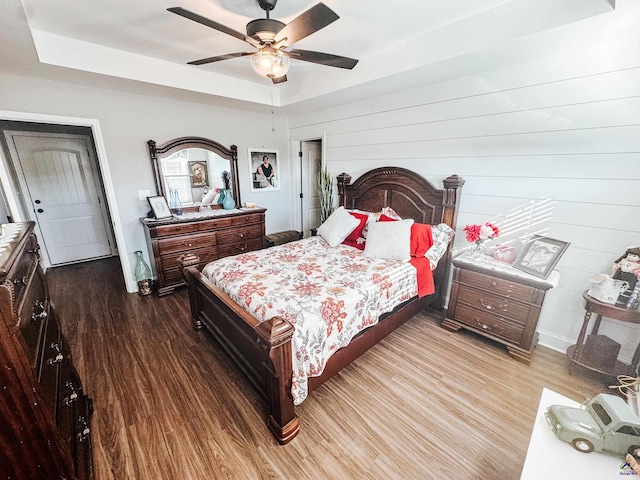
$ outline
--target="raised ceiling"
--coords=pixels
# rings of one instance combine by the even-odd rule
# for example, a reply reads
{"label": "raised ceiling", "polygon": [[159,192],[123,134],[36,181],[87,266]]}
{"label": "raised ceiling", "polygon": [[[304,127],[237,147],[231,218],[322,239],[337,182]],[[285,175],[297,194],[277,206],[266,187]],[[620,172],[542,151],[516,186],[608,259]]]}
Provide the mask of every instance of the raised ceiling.
{"label": "raised ceiling", "polygon": [[[358,0],[323,0],[341,17],[337,21],[295,44],[295,48],[324,52],[360,59],[354,70],[345,70],[292,60],[287,83],[276,85],[252,71],[248,56],[200,66],[185,65],[188,61],[240,51],[251,51],[251,46],[233,37],[167,12],[168,7],[183,7],[244,33],[248,21],[265,17],[256,0],[21,0],[3,0],[3,7],[17,17],[2,15],[0,41],[21,42],[23,51],[33,50],[39,63],[105,76],[199,93],[238,102],[288,108],[292,112],[360,98],[455,75],[475,73],[510,62],[534,59],[550,53],[548,37],[558,49],[566,44],[565,39],[576,35],[576,28],[615,13],[611,0]],[[280,0],[270,16],[287,23],[318,2],[314,0]],[[6,51],[0,59],[7,66]],[[21,66],[21,60],[15,58],[15,66]]]}

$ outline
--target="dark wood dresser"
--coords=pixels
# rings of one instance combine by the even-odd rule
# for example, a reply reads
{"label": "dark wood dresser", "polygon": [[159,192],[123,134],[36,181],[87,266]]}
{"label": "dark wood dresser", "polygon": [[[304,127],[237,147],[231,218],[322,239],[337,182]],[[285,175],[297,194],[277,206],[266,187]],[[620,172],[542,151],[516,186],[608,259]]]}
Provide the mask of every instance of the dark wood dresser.
{"label": "dark wood dresser", "polygon": [[266,247],[265,232],[265,208],[253,208],[249,209],[219,210],[204,214],[188,213],[165,220],[141,219],[143,224],[153,271],[159,295],[170,294],[175,288],[185,285],[177,259],[183,254],[192,253],[198,256],[200,261],[197,268],[202,269],[206,264],[216,259],[264,248]]}
{"label": "dark wood dresser", "polygon": [[39,263],[40,255],[33,222],[1,225],[3,236],[0,240],[0,391],[0,479],[66,479],[71,478],[88,479],[93,477],[90,424],[91,401],[84,392],[69,350],[59,326],[54,307],[50,302],[44,276]]}
{"label": "dark wood dresser", "polygon": [[453,260],[453,278],[447,314],[441,325],[452,332],[462,328],[475,332],[504,344],[512,356],[528,364],[531,360],[538,336],[536,330],[539,316],[547,290],[554,287],[557,282],[557,272],[553,272],[551,278],[544,280],[515,269],[509,265],[494,261],[488,257],[484,260],[476,260],[465,254]]}

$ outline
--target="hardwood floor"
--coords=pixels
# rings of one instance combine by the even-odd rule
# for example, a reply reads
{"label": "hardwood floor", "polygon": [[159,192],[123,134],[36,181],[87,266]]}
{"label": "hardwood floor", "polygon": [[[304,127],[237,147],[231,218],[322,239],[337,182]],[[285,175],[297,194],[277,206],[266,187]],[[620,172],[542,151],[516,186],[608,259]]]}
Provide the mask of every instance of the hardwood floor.
{"label": "hardwood floor", "polygon": [[276,444],[264,424],[263,405],[234,367],[204,333],[192,330],[185,288],[163,298],[126,293],[117,258],[49,269],[51,296],[64,321],[63,328],[88,393],[94,398],[93,441],[96,480],[121,479],[151,480],[246,479],[437,479],[468,478],[506,480],[519,478],[543,386],[579,401],[606,388],[601,377],[570,375],[564,355],[539,346],[529,367],[509,357],[503,347],[469,333],[445,331],[435,319],[421,313],[312,394],[297,410],[302,431],[287,447]]}

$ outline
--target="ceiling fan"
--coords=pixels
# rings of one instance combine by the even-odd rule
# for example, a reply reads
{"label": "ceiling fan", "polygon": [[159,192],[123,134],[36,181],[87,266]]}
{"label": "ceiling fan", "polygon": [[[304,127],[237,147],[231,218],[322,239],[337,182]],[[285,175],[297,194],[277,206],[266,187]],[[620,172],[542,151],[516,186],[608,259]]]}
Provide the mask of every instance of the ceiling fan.
{"label": "ceiling fan", "polygon": [[319,3],[304,12],[287,24],[269,17],[269,12],[275,8],[277,0],[258,0],[259,5],[266,13],[266,18],[252,20],[246,26],[246,35],[219,23],[180,7],[168,8],[168,11],[176,14],[244,41],[256,48],[256,52],[239,52],[196,60],[187,63],[193,65],[199,65],[246,56],[250,56],[252,66],[256,72],[271,79],[274,84],[286,82],[290,58],[335,67],[347,69],[353,69],[359,60],[331,54],[306,50],[292,49],[287,50],[292,44],[316,32],[337,20],[339,16],[323,3]]}

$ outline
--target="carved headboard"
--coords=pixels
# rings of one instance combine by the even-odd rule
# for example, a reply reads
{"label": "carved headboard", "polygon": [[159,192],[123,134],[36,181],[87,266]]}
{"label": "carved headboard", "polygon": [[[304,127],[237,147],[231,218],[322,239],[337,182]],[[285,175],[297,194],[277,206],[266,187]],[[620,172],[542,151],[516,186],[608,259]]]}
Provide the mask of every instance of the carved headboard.
{"label": "carved headboard", "polygon": [[[465,180],[455,174],[443,180],[444,188],[439,189],[417,173],[398,167],[383,167],[368,171],[351,184],[351,177],[344,172],[337,177],[339,204],[349,209],[358,209],[371,212],[378,212],[387,205],[403,218],[411,218],[420,223],[435,225],[441,223],[445,223],[455,230],[456,225],[460,192]],[[440,311],[443,307],[445,288],[451,261],[452,240],[445,255],[434,272],[436,291],[432,296],[431,306]]]}

